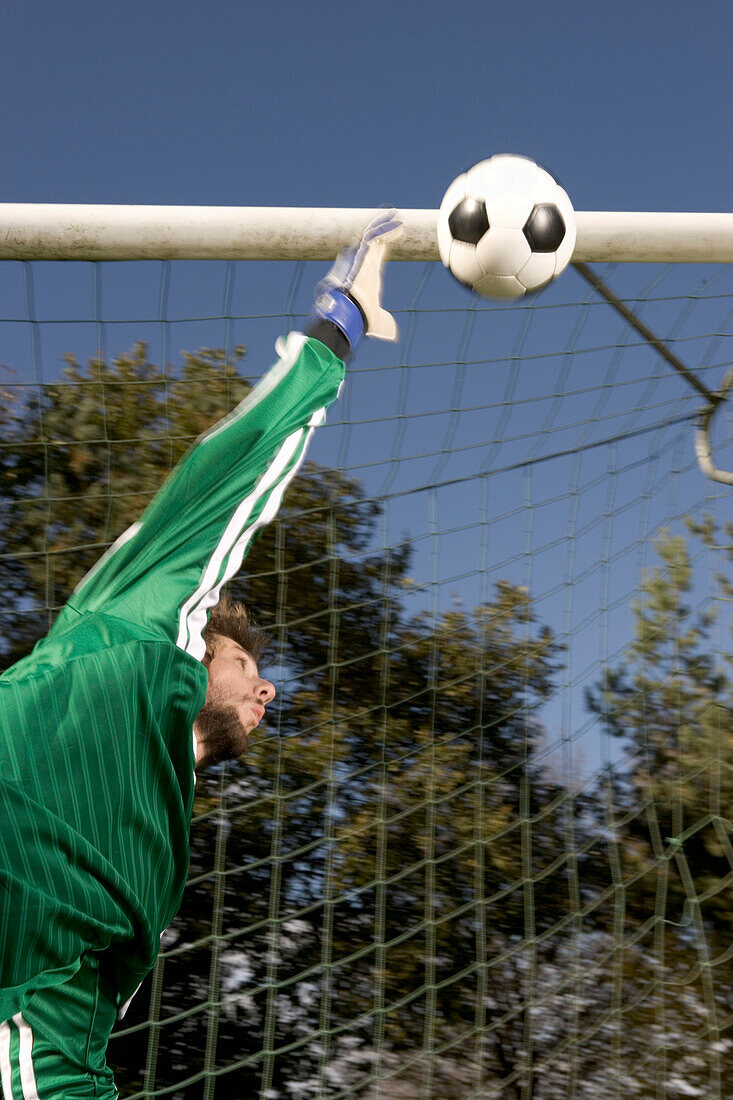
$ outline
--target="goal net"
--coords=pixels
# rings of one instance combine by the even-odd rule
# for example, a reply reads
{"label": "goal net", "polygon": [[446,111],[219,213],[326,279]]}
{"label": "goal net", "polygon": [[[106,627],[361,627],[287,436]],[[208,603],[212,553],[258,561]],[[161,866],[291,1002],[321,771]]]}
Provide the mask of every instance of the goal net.
{"label": "goal net", "polygon": [[[597,264],[568,272],[537,298],[505,305],[473,298],[435,262],[410,260],[387,266],[385,300],[401,327],[398,345],[364,342],[348,369],[347,386],[313,441],[307,464],[231,587],[272,637],[263,670],[278,688],[271,719],[241,762],[223,764],[198,778],[188,883],[181,912],[163,936],[157,965],[114,1032],[108,1055],[122,1097],[409,1100],[554,1100],[568,1097],[721,1098],[733,1069],[733,770],[731,485],[708,475],[733,470],[727,407],[719,392],[732,355],[733,272],[721,264]],[[328,265],[305,254],[305,260],[8,260],[0,264],[1,416],[0,568],[4,590],[0,642],[5,667],[43,634],[78,579],[140,512],[192,439],[236,402],[271,363],[275,338],[306,323],[314,285]]]}

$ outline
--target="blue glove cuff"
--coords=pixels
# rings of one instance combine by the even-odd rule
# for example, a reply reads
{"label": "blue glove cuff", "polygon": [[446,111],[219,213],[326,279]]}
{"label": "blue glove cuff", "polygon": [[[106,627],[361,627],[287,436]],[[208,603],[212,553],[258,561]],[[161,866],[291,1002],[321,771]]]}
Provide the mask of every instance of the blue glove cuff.
{"label": "blue glove cuff", "polygon": [[328,289],[319,295],[314,303],[313,315],[316,319],[331,321],[344,335],[353,351],[364,332],[364,320],[361,310],[344,292],[336,289]]}

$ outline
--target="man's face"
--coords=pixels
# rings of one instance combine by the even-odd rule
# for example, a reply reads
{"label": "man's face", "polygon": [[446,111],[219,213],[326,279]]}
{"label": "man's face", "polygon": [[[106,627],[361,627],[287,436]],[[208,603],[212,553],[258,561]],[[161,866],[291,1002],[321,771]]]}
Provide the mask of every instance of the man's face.
{"label": "man's face", "polygon": [[260,678],[256,662],[240,645],[231,639],[217,635],[214,640],[213,655],[209,665],[209,679],[205,703],[194,724],[197,742],[196,755],[196,770],[201,771],[225,759],[239,757],[246,751],[250,733],[259,723],[265,712],[265,706],[275,697],[275,687],[268,681]]}

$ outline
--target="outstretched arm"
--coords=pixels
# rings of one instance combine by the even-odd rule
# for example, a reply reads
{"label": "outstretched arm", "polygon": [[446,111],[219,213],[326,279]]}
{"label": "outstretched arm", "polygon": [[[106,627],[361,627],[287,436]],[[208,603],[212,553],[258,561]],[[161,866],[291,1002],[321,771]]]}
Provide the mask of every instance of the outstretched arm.
{"label": "outstretched arm", "polygon": [[400,230],[394,211],[380,213],[365,231],[360,245],[341,256],[317,290],[313,316],[306,335],[294,332],[278,344],[279,359],[235,410],[205,433],[183,458],[137,523],[126,531],[79,584],[54,626],[54,635],[76,624],[85,613],[102,613],[133,621],[155,634],[167,638],[200,660],[205,651],[202,635],[209,609],[218,602],[221,587],[239,571],[246,553],[264,526],[275,517],[286,488],[300,467],[313,431],[324,422],[327,408],[337,398],[344,375],[344,362],[364,331],[383,338],[396,338],[396,327],[390,315],[380,308],[381,269],[386,243]]}

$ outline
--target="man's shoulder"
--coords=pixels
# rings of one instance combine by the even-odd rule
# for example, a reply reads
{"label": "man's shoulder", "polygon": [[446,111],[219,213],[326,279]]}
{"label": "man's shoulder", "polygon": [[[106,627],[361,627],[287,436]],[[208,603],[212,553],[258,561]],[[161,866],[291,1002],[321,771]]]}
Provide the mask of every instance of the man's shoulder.
{"label": "man's shoulder", "polygon": [[194,665],[203,670],[199,662],[176,646],[173,641],[135,622],[104,613],[96,612],[78,614],[66,619],[63,630],[54,629],[34,647],[33,651],[6,672],[2,679],[20,679],[61,669],[69,670],[71,665],[81,661],[97,661],[103,656],[109,660],[132,660],[141,664],[158,660],[163,653],[168,662]]}
{"label": "man's shoulder", "polygon": [[87,651],[91,652],[131,644],[149,645],[175,648],[173,642],[162,634],[128,618],[122,618],[103,612],[96,611],[77,613],[73,619],[67,621],[63,630],[54,630],[45,638],[45,643],[80,653]]}
{"label": "man's shoulder", "polygon": [[[0,677],[0,766],[4,756],[35,758],[35,739],[64,748],[62,752],[86,758],[92,743],[103,757],[111,751],[116,759],[130,759],[163,747],[173,760],[180,786],[191,767],[191,728],[204,701],[208,675],[205,667],[170,641],[128,621],[104,614],[88,613],[62,633],[52,632],[25,658]],[[20,774],[23,768],[17,764],[14,771]]]}

